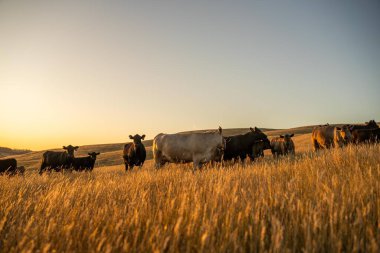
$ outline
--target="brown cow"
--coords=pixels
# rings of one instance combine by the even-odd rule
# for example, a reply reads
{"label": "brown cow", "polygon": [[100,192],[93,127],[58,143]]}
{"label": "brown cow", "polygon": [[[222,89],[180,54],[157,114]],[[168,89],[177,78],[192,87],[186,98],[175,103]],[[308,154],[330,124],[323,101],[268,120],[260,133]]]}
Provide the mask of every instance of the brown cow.
{"label": "brown cow", "polygon": [[144,145],[142,142],[146,136],[144,135],[141,136],[137,134],[134,136],[130,135],[129,138],[133,140],[133,142],[125,144],[123,151],[123,157],[126,171],[128,171],[128,166],[131,170],[135,166],[137,166],[142,167],[145,161],[146,157],[146,150]]}
{"label": "brown cow", "polygon": [[295,155],[295,146],[293,140],[290,138],[294,136],[294,134],[286,134],[284,135],[280,135],[280,137],[273,138],[271,141],[271,149],[273,156],[286,155],[288,154]]}
{"label": "brown cow", "polygon": [[331,126],[327,126],[317,127],[313,129],[312,134],[311,140],[314,147],[314,150],[331,148],[332,147],[342,147],[350,142],[352,138],[348,125],[344,125],[342,128],[338,127]]}

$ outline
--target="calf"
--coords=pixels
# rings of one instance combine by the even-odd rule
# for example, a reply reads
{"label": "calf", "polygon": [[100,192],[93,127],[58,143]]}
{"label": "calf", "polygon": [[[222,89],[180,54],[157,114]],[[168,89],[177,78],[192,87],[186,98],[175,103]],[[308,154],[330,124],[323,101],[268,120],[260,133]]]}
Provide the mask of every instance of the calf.
{"label": "calf", "polygon": [[17,160],[13,158],[9,158],[11,159],[6,159],[0,160],[0,174],[6,174],[13,175],[17,173]]}
{"label": "calf", "polygon": [[143,139],[144,141],[145,135],[139,136],[141,135],[136,134],[135,136],[130,135],[129,138],[133,140],[133,142],[125,144],[123,152],[123,157],[125,165],[125,170],[128,171],[128,168],[133,169],[134,166],[138,166],[142,167],[145,161],[146,157],[146,150],[142,142]]}
{"label": "calf", "polygon": [[75,151],[80,147],[76,146],[68,145],[70,146],[63,146],[63,147],[66,151],[62,152],[46,151],[43,155],[42,161],[39,172],[40,176],[47,168],[50,172],[53,169],[57,170],[55,171],[59,171],[62,169],[68,169],[71,167],[74,156],[74,151]]}
{"label": "calf", "polygon": [[77,157],[73,158],[72,165],[72,166],[75,171],[89,171],[91,172],[94,168],[95,163],[97,156],[101,153],[91,152],[93,153],[88,153],[89,156],[85,157]]}
{"label": "calf", "polygon": [[271,151],[273,155],[274,156],[285,155],[292,154],[290,155],[295,155],[295,146],[293,140],[290,138],[294,136],[294,134],[286,134],[284,135],[280,135],[280,137],[273,138],[271,141]]}

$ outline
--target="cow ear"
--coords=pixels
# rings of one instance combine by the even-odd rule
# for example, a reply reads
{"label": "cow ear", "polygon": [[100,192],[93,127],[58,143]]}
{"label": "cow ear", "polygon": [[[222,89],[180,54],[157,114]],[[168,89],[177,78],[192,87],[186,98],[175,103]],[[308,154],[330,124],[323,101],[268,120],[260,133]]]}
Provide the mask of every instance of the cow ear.
{"label": "cow ear", "polygon": [[144,141],[145,135],[144,133],[141,137],[142,141],[143,139]]}
{"label": "cow ear", "polygon": [[66,150],[68,148],[66,146],[62,146],[64,147],[62,148]]}
{"label": "cow ear", "polygon": [[219,125],[218,131],[221,136],[222,134],[222,129]]}
{"label": "cow ear", "polygon": [[370,122],[365,122],[366,125],[370,124],[368,123]]}
{"label": "cow ear", "polygon": [[74,150],[76,150],[80,147],[78,146],[76,146],[75,145]]}
{"label": "cow ear", "polygon": [[250,131],[254,132],[254,130],[251,126],[250,129]]}
{"label": "cow ear", "polygon": [[96,154],[96,155],[100,155],[100,152],[99,152],[97,153]]}
{"label": "cow ear", "polygon": [[293,133],[289,136],[292,137],[294,136],[294,133]]}
{"label": "cow ear", "polygon": [[92,154],[93,153],[89,153],[87,154],[91,156]]}
{"label": "cow ear", "polygon": [[128,136],[130,137],[128,138],[133,139],[133,136],[131,135]]}
{"label": "cow ear", "polygon": [[284,136],[282,135],[280,135],[280,138],[284,138]]}
{"label": "cow ear", "polygon": [[341,128],[340,127],[336,127],[337,130],[341,130]]}

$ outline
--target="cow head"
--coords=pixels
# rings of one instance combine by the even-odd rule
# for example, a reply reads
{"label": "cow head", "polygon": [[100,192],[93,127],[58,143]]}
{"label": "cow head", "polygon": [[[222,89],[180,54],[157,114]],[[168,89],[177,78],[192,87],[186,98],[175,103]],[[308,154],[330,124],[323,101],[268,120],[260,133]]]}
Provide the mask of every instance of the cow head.
{"label": "cow head", "polygon": [[284,135],[280,135],[280,138],[284,140],[286,146],[289,147],[290,145],[292,140],[291,139],[292,136],[293,138],[294,134],[286,134]]}
{"label": "cow head", "polygon": [[92,158],[90,159],[96,160],[98,154],[99,155],[101,154],[96,152],[92,152],[87,154]]}
{"label": "cow head", "polygon": [[256,133],[258,134],[263,133],[260,129],[256,127],[254,128],[250,127],[251,132]]}
{"label": "cow head", "polygon": [[75,151],[80,147],[76,146],[69,145],[67,146],[63,146],[63,149],[65,149],[69,156],[69,157],[73,158],[74,156],[74,151]]}
{"label": "cow head", "polygon": [[349,125],[345,125],[340,128],[340,127],[335,128],[339,131],[340,135],[344,141],[346,143],[350,142],[352,140],[352,136]]}
{"label": "cow head", "polygon": [[366,126],[369,128],[375,128],[375,129],[379,128],[379,127],[375,121],[376,120],[370,120],[369,122],[365,122]]}
{"label": "cow head", "polygon": [[250,130],[255,136],[258,141],[260,140],[263,141],[263,149],[269,149],[271,148],[269,139],[268,139],[266,134],[263,133],[260,129],[256,127],[254,128],[250,127]]}
{"label": "cow head", "polygon": [[142,145],[142,140],[146,139],[145,138],[145,135],[144,134],[141,136],[137,134],[133,136],[131,135],[129,135],[129,138],[133,140],[133,144],[138,147],[138,146]]}

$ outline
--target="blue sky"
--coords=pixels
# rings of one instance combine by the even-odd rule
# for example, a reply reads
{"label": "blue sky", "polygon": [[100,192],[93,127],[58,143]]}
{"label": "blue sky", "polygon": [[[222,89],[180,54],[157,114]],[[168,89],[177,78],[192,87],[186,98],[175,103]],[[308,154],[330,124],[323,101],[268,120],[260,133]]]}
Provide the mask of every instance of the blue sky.
{"label": "blue sky", "polygon": [[157,133],[221,127],[228,128],[256,126],[260,127],[285,128],[324,123],[362,122],[371,119],[380,120],[379,99],[380,85],[380,1],[374,1],[123,1],[14,1],[2,0],[0,4],[0,79],[1,107],[0,146],[40,149],[72,144],[77,145],[128,141],[128,134],[143,133],[152,139]]}

